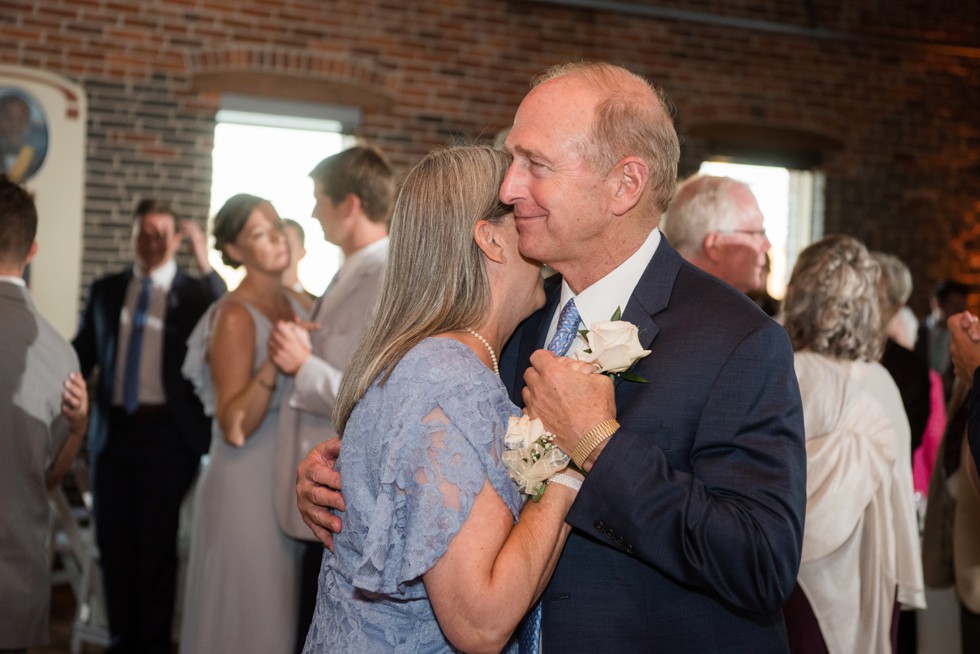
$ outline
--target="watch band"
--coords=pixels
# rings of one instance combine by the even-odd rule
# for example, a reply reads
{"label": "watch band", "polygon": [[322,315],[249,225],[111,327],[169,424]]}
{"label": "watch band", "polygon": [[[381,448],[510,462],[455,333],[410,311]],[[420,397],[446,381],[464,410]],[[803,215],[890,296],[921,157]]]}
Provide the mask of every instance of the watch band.
{"label": "watch band", "polygon": [[584,463],[596,448],[600,444],[608,438],[619,429],[620,425],[615,419],[607,419],[594,426],[578,443],[570,454],[572,460],[579,469],[584,469]]}

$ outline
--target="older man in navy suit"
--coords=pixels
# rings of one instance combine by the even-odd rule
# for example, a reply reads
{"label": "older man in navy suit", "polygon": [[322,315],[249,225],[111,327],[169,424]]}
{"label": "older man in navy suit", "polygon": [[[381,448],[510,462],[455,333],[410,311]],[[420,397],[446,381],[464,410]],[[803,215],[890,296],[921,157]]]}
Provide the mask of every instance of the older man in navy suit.
{"label": "older man in navy suit", "polygon": [[[577,64],[554,68],[543,75],[520,106],[505,146],[515,157],[501,190],[501,200],[514,206],[522,254],[551,264],[563,277],[551,284],[548,304],[525,323],[509,344],[505,381],[516,393],[527,380],[522,399],[557,433],[557,442],[588,474],[566,521],[574,527],[542,602],[544,651],[779,652],[787,649],[780,608],[792,590],[799,565],[805,501],[805,454],[801,406],[790,343],[784,331],[743,295],[684,261],[656,229],[673,191],[678,155],[677,138],[663,102],[645,80],[608,64]],[[643,346],[651,351],[632,371],[650,382],[615,381],[615,403],[600,400],[606,377],[574,375],[543,347],[556,331],[559,313],[573,300],[583,329],[622,308],[622,318],[638,326]]]}
{"label": "older man in navy suit", "polygon": [[[206,242],[200,228],[188,221],[179,223],[170,204],[152,199],[142,201],[136,208],[134,226],[136,264],[123,271],[94,281],[74,343],[85,376],[99,370],[88,449],[92,466],[96,535],[100,550],[106,605],[111,630],[110,652],[171,652],[171,630],[176,588],[176,540],[180,504],[196,473],[201,456],[209,449],[210,423],[190,383],[180,373],[189,334],[210,303],[226,290],[223,280],[208,266]],[[198,266],[207,274],[201,280],[190,276],[178,267],[173,257],[185,236],[189,237]]]}
{"label": "older man in navy suit", "polygon": [[[505,144],[514,160],[501,189],[501,200],[514,206],[522,255],[545,262],[562,275],[549,283],[547,305],[523,324],[506,347],[500,371],[516,402],[524,401],[557,434],[557,443],[588,474],[566,519],[573,529],[542,600],[541,644],[545,652],[784,652],[788,649],[781,608],[794,587],[802,548],[806,467],[801,402],[787,333],[744,295],[686,262],[656,229],[674,190],[679,149],[676,134],[660,95],[642,78],[609,64],[568,64],[546,72],[521,104]],[[544,347],[558,331],[584,329],[617,311],[640,329],[642,345],[652,351],[631,370],[648,383],[575,373]],[[344,507],[342,501],[324,486],[340,487],[331,469],[331,446],[316,447],[300,469],[300,509],[323,541],[341,525],[322,506]],[[580,346],[575,335],[567,352]]]}

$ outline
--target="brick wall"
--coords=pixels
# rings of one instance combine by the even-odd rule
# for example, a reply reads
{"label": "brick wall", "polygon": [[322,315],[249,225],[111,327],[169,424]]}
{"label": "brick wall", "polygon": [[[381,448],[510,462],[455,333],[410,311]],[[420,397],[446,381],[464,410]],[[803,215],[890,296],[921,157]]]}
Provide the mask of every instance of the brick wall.
{"label": "brick wall", "polygon": [[378,143],[399,167],[409,166],[431,148],[457,138],[489,137],[508,124],[532,76],[548,65],[567,59],[604,59],[629,66],[664,88],[677,108],[676,122],[682,139],[682,173],[690,173],[704,155],[725,149],[726,135],[748,135],[775,150],[815,157],[826,176],[826,230],[853,233],[873,248],[895,252],[911,266],[918,284],[912,308],[924,312],[929,288],[938,277],[954,276],[980,287],[980,29],[972,3],[885,2],[824,0],[806,2],[687,0],[612,3],[622,10],[584,9],[541,2],[486,0],[430,0],[422,4],[375,0],[0,0],[0,62],[43,68],[76,79],[89,93],[88,156],[83,284],[129,260],[129,211],[137,199],[149,195],[171,196],[188,216],[204,218],[210,194],[210,149],[220,81],[239,73],[282,82],[273,86],[289,97],[365,105],[361,135]]}

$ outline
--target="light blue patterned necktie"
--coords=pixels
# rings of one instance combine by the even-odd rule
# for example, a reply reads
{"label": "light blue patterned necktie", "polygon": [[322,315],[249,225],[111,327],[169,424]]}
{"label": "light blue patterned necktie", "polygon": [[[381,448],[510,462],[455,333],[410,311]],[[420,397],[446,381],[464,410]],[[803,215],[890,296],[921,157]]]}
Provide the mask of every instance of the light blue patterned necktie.
{"label": "light blue patterned necktie", "polygon": [[124,374],[123,405],[126,411],[131,414],[139,407],[139,394],[140,364],[144,330],[147,320],[147,316],[151,287],[151,279],[145,275],[141,280],[141,288],[134,315],[128,344]]}
{"label": "light blue patterned necktie", "polygon": [[[580,315],[572,297],[561,310],[555,334],[546,348],[558,356],[564,356],[576,337],[580,320]],[[537,654],[540,650],[540,644],[542,612],[540,600],[533,607],[519,627],[518,641],[521,654]]]}
{"label": "light blue patterned necktie", "polygon": [[575,303],[574,298],[570,298],[562,309],[559,318],[555,334],[547,347],[548,350],[559,356],[564,356],[577,335],[578,328],[580,320],[580,316]]}

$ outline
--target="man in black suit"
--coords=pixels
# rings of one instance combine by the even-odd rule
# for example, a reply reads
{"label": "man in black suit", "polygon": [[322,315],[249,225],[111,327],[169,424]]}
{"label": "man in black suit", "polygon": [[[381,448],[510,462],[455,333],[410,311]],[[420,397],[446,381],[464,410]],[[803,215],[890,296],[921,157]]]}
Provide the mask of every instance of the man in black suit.
{"label": "man in black suit", "polygon": [[[136,265],[93,282],[74,343],[84,375],[99,371],[89,438],[89,452],[92,469],[95,521],[111,635],[110,652],[171,653],[171,630],[176,588],[176,540],[180,504],[210,443],[210,424],[190,383],[180,373],[189,334],[210,303],[227,290],[223,281],[208,265],[205,237],[198,226],[188,221],[179,222],[172,208],[165,202],[145,199],[136,207],[134,225]],[[197,264],[206,275],[201,279],[192,278],[177,266],[174,256],[185,236],[190,240]]]}
{"label": "man in black suit", "polygon": [[[801,557],[806,477],[802,408],[788,334],[744,295],[685,261],[656,229],[674,189],[679,151],[677,137],[662,99],[644,79],[610,64],[569,64],[546,72],[519,107],[505,145],[514,158],[500,192],[501,201],[514,206],[522,254],[550,265],[563,276],[548,283],[548,303],[518,329],[501,358],[501,375],[516,402],[523,400],[556,434],[556,442],[588,474],[566,519],[573,529],[542,600],[544,652],[785,652],[788,647],[781,609],[794,587]],[[651,351],[632,371],[650,382],[615,380],[615,403],[599,401],[607,376],[576,374],[545,349],[573,298],[584,328],[622,308],[622,318],[638,326],[643,347]],[[343,507],[342,499],[326,487],[339,488],[339,476],[331,469],[336,441],[316,447],[300,467],[298,489],[301,513],[324,543],[341,522],[322,507]]]}

